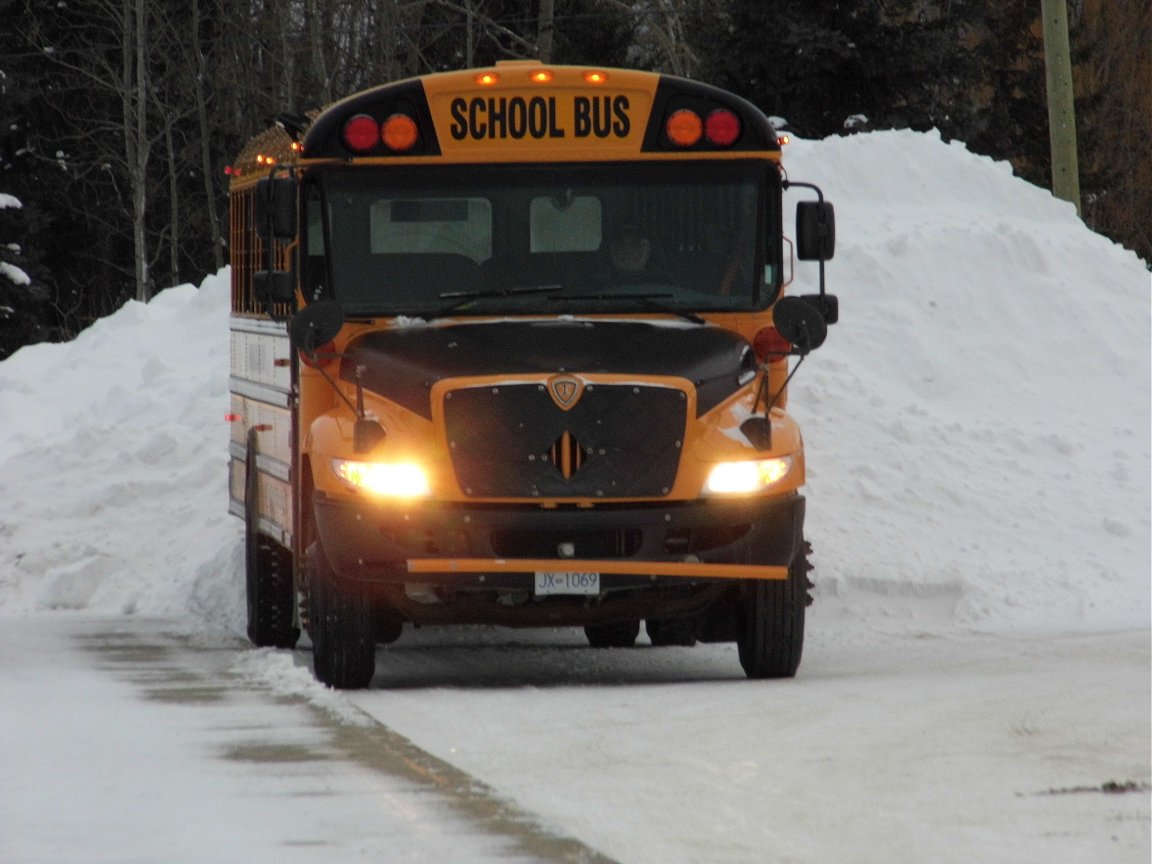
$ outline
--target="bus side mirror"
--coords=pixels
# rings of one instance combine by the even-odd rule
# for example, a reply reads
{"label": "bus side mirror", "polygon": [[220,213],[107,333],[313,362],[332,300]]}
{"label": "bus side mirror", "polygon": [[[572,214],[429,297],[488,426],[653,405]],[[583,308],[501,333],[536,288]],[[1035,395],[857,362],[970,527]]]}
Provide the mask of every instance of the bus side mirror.
{"label": "bus side mirror", "polygon": [[288,241],[295,238],[298,230],[297,211],[297,182],[292,176],[271,176],[259,180],[256,185],[255,202],[255,220],[257,232],[267,241],[273,239]]}
{"label": "bus side mirror", "polygon": [[[294,177],[281,175],[263,178],[257,181],[255,190],[254,213],[255,229],[264,242],[266,257],[263,270],[253,272],[253,295],[265,305],[291,303],[295,295],[295,274],[290,270],[279,270],[276,266],[276,240],[287,243],[295,240],[298,228],[297,205],[297,184]],[[269,315],[274,314],[269,307]]]}
{"label": "bus side mirror", "polygon": [[781,336],[793,345],[793,352],[803,356],[820,347],[827,338],[827,323],[821,311],[811,304],[808,297],[786,296],[776,301],[772,308],[773,324]]}
{"label": "bus side mirror", "polygon": [[837,323],[839,318],[838,296],[829,294],[815,294],[797,295],[802,299],[810,304],[820,312],[826,324],[831,325]]}
{"label": "bus side mirror", "polygon": [[339,333],[344,323],[344,314],[342,308],[336,301],[324,298],[311,303],[292,318],[288,331],[291,344],[304,354],[312,354],[320,347],[332,341]]}
{"label": "bus side mirror", "polygon": [[828,201],[798,201],[796,215],[796,254],[799,259],[806,260],[827,261],[833,259],[835,244],[835,218],[833,205]]}

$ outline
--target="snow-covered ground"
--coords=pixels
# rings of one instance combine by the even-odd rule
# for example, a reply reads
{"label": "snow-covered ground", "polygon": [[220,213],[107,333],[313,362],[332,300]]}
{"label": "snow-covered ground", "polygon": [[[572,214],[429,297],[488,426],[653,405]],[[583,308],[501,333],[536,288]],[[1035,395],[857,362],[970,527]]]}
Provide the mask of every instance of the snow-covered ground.
{"label": "snow-covered ground", "polygon": [[[791,145],[785,156],[791,178],[818,182],[837,206],[839,251],[827,268],[830,290],[841,297],[841,321],[795,379],[789,405],[804,429],[808,460],[808,528],[817,582],[804,664],[795,682],[744,682],[731,646],[594,652],[577,632],[420,631],[381,651],[376,690],[350,696],[321,690],[304,671],[309,655],[244,650],[240,523],[227,514],[227,273],[163,293],[148,305],[130,303],[68,344],[29,346],[0,364],[0,752],[0,861],[267,860],[383,860],[500,860],[508,850],[468,831],[468,808],[444,814],[358,764],[268,775],[242,759],[220,767],[221,729],[283,730],[324,754],[340,728],[373,717],[564,834],[622,862],[866,861],[1147,862],[1149,854],[1150,666],[1150,274],[1135,256],[1084,228],[1071,207],[1012,177],[1010,169],[929,134],[882,132]],[[145,676],[237,680],[212,703],[149,698],[138,677],[113,674],[96,647],[122,631],[184,659],[210,647],[213,660],[156,661]],[[207,819],[234,832],[221,842],[194,827]],[[793,291],[815,291],[812,271],[800,267]],[[171,633],[195,634],[189,647],[173,650]],[[1109,795],[1107,784],[1135,785],[1138,791]],[[537,861],[568,859],[536,849]],[[446,857],[437,832],[454,839]]]}

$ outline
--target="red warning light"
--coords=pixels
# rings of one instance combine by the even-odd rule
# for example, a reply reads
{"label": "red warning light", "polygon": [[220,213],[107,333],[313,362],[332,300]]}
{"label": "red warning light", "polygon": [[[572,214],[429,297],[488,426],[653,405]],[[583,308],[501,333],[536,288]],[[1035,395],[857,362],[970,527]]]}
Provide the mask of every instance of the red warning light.
{"label": "red warning light", "polygon": [[350,150],[360,153],[366,152],[375,147],[380,140],[380,128],[375,119],[366,114],[359,114],[350,118],[345,124],[343,130],[343,138],[344,142]]}
{"label": "red warning light", "polygon": [[789,354],[793,346],[779,332],[774,326],[769,326],[762,329],[754,336],[753,343],[754,352],[761,363],[783,359]]}
{"label": "red warning light", "polygon": [[739,137],[741,133],[741,122],[739,117],[733,112],[727,109],[717,109],[710,113],[705,122],[705,137],[714,145],[724,147],[732,145]]}

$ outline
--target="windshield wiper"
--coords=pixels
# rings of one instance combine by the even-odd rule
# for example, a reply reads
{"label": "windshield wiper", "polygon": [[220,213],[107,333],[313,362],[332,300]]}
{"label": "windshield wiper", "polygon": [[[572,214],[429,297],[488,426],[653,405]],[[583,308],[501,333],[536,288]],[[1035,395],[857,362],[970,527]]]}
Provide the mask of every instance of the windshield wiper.
{"label": "windshield wiper", "polygon": [[616,294],[592,293],[590,294],[567,294],[547,298],[553,301],[574,300],[625,301],[635,301],[653,310],[676,316],[696,324],[706,324],[705,320],[691,312],[678,309],[656,301],[672,297],[672,293],[650,293]]}
{"label": "windshield wiper", "polygon": [[562,290],[563,286],[558,284],[489,290],[444,292],[438,295],[438,299],[454,301],[440,309],[423,317],[427,320],[443,317],[475,300],[490,299],[548,293]]}

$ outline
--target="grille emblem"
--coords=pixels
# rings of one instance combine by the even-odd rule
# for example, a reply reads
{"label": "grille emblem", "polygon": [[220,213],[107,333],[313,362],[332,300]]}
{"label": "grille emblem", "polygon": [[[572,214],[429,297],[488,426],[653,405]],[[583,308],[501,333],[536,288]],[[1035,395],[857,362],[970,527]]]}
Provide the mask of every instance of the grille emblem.
{"label": "grille emblem", "polygon": [[564,411],[568,411],[578,403],[584,391],[584,383],[581,379],[568,375],[557,375],[550,378],[547,383],[548,392],[557,407]]}

